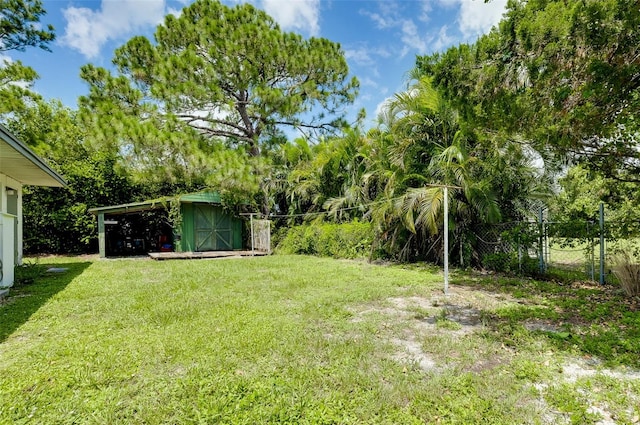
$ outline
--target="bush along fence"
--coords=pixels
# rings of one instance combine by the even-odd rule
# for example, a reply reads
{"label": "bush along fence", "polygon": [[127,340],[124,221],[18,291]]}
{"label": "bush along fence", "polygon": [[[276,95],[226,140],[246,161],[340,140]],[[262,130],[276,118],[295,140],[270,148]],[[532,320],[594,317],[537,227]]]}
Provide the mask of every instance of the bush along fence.
{"label": "bush along fence", "polygon": [[277,252],[287,254],[302,254],[324,256],[339,258],[369,258],[373,240],[373,229],[369,222],[354,221],[347,223],[318,223],[295,226],[289,229],[284,237],[280,238],[278,245]]}
{"label": "bush along fence", "polygon": [[540,209],[537,220],[486,225],[481,225],[475,233],[477,250],[481,265],[486,269],[503,272],[564,278],[576,280],[588,280],[602,283],[618,283],[618,278],[615,272],[616,265],[622,257],[632,264],[640,264],[640,223],[610,222],[605,220],[604,206],[601,205],[593,220],[571,221],[555,221],[549,218],[546,210]]}

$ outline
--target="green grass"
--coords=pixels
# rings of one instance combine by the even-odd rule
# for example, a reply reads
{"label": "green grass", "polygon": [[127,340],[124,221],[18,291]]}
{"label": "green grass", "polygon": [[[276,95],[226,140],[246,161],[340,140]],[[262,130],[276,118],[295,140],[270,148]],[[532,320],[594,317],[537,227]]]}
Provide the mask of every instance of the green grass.
{"label": "green grass", "polygon": [[527,303],[508,306],[493,313],[493,330],[509,343],[523,324],[538,321],[552,324],[558,332],[534,331],[547,336],[547,340],[562,350],[575,352],[583,356],[596,356],[608,366],[625,366],[640,369],[640,300],[627,297],[616,286],[578,283],[566,283],[554,281],[518,280],[506,278],[478,279],[474,285],[512,294],[519,298],[528,299]]}
{"label": "green grass", "polygon": [[[572,381],[563,380],[562,364],[588,352],[587,348],[545,332],[528,330],[522,325],[533,318],[559,322],[568,317],[562,306],[578,310],[580,315],[610,314],[617,327],[637,325],[638,315],[623,314],[613,301],[597,313],[565,298],[569,288],[557,289],[549,284],[458,275],[453,278],[451,297],[442,296],[442,276],[431,268],[369,265],[365,263],[298,256],[276,256],[257,258],[158,262],[137,260],[85,261],[69,258],[55,259],[56,266],[70,268],[66,274],[44,276],[32,284],[16,288],[0,310],[0,424],[73,424],[276,423],[305,424],[543,423],[563,419],[595,423],[599,415],[589,411],[591,401],[581,395],[590,388],[600,388],[597,400],[623,421],[631,422],[637,411],[640,389],[637,379],[613,381],[598,374]],[[633,350],[639,338],[628,332],[623,338]],[[589,299],[593,292],[576,290],[578,299]],[[606,353],[609,335],[594,350]],[[637,365],[628,353],[618,364]],[[546,389],[536,390],[534,386],[542,382]]]}

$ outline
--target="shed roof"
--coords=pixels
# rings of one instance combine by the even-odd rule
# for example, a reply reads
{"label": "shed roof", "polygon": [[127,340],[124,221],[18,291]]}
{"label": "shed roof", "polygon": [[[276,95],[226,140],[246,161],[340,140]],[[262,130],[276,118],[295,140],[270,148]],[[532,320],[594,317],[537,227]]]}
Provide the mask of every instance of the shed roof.
{"label": "shed roof", "polygon": [[94,214],[114,214],[131,213],[151,210],[156,209],[165,208],[171,202],[177,200],[182,203],[198,203],[221,204],[221,197],[217,192],[211,191],[192,193],[170,197],[165,197],[139,202],[110,206],[91,208],[88,211]]}
{"label": "shed roof", "polygon": [[66,181],[30,149],[13,135],[4,126],[0,124],[0,172],[25,185],[47,186],[54,187],[62,187],[66,185]]}

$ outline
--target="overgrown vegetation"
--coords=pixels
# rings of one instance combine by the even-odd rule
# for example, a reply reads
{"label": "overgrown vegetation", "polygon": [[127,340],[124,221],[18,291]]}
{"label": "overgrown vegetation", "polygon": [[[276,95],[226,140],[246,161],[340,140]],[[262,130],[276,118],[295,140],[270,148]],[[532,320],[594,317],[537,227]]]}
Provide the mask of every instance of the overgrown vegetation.
{"label": "overgrown vegetation", "polygon": [[536,276],[540,274],[539,260],[528,255],[529,254],[518,257],[517,253],[513,252],[509,252],[507,253],[500,253],[488,254],[483,257],[482,263],[482,267],[488,270],[504,273],[526,276]]}
{"label": "overgrown vegetation", "polygon": [[[291,224],[306,214],[324,213],[327,221],[342,223],[355,219],[372,224],[374,251],[393,260],[442,262],[444,185],[449,186],[450,262],[460,265],[514,270],[512,256],[500,265],[481,251],[477,233],[482,226],[498,222],[516,222],[536,215],[541,204],[554,206],[552,213],[570,220],[593,220],[598,200],[607,202],[612,219],[631,215],[637,202],[633,169],[637,100],[634,96],[638,63],[628,60],[636,50],[635,36],[624,29],[640,19],[638,11],[621,0],[510,2],[501,24],[476,42],[417,59],[416,68],[408,72],[407,89],[390,97],[373,128],[363,128],[361,119],[347,127],[342,113],[357,93],[357,80],[349,80],[344,52],[334,42],[284,32],[262,11],[246,4],[229,7],[213,0],[200,0],[185,8],[178,17],[171,15],[157,27],[154,41],[135,36],[114,53],[114,71],[88,65],[81,71],[90,88],[76,112],[34,98],[5,117],[13,130],[69,180],[69,189],[28,189],[25,198],[26,248],[32,252],[95,251],[95,219],[86,212],[92,206],[130,202],[208,188],[220,191],[227,206],[281,216],[291,215]],[[562,181],[563,193],[552,202],[552,183],[567,158],[584,165],[571,169]],[[304,137],[288,141],[282,131],[283,124],[310,130]],[[575,85],[563,84],[569,56],[581,66],[569,78]],[[42,48],[53,36],[50,30],[33,33],[33,46],[40,36]],[[31,23],[44,13],[39,2],[33,2],[35,15],[23,17]],[[262,64],[260,70],[236,63],[245,59]],[[230,36],[223,41],[206,34],[223,30]],[[259,34],[266,46],[247,39],[246,34]],[[187,75],[198,75],[197,79],[175,80]],[[194,116],[193,108],[210,113]],[[597,170],[611,170],[605,179]],[[590,27],[603,29],[595,36]],[[575,55],[576,48],[590,54]],[[539,66],[546,60],[555,67]]]}
{"label": "overgrown vegetation", "polygon": [[350,259],[361,258],[370,258],[372,254],[373,234],[371,223],[354,221],[347,223],[311,223],[290,228],[283,239],[277,246],[277,253],[286,254],[299,254],[316,255],[337,258],[346,258]]}
{"label": "overgrown vegetation", "polygon": [[627,249],[622,249],[612,256],[611,260],[613,264],[613,271],[620,283],[620,286],[629,297],[640,297],[640,261],[637,254],[630,251],[630,250],[627,246]]}

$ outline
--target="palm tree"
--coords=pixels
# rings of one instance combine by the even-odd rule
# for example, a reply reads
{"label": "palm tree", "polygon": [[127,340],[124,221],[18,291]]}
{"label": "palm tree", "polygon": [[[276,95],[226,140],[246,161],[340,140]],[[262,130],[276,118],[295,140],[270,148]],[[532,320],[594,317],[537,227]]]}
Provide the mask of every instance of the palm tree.
{"label": "palm tree", "polygon": [[379,126],[365,133],[358,128],[346,130],[341,136],[323,140],[311,149],[311,155],[297,163],[288,176],[288,198],[295,211],[325,213],[324,218],[341,221],[359,217],[371,220],[377,233],[376,244],[388,255],[401,260],[423,259],[439,262],[442,257],[444,186],[449,186],[449,226],[453,251],[452,260],[464,265],[481,259],[475,254],[474,233],[480,224],[495,222],[501,218],[501,208],[508,210],[518,200],[528,199],[535,191],[536,176],[527,165],[527,155],[515,144],[488,138],[482,139],[461,120],[457,112],[444,101],[432,87],[429,78],[415,78],[405,92],[398,94],[388,103],[379,117]]}
{"label": "palm tree", "polygon": [[[474,171],[479,162],[477,158],[467,153],[470,139],[460,125],[456,114],[438,95],[432,87],[428,78],[420,78],[411,85],[406,92],[396,95],[380,118],[381,140],[390,136],[394,143],[387,148],[389,161],[384,164],[388,169],[371,171],[371,175],[384,175],[388,177],[379,203],[374,205],[371,213],[383,239],[387,241],[392,251],[397,251],[400,258],[407,259],[418,257],[438,260],[442,254],[439,243],[442,235],[443,185],[450,186],[451,227],[456,235],[460,234],[458,229],[472,218],[491,221],[499,219],[500,215],[497,203],[487,182],[476,177]],[[462,242],[461,237],[453,242]]]}

